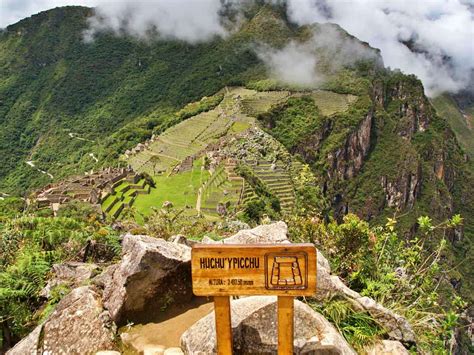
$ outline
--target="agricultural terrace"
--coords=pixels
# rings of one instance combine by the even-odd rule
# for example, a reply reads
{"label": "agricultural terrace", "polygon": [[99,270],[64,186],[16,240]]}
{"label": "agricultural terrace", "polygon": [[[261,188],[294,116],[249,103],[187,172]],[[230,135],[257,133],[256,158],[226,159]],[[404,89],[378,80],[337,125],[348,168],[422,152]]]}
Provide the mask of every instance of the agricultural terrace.
{"label": "agricultural terrace", "polygon": [[[235,213],[241,205],[257,197],[251,187],[244,179],[234,173],[235,163],[224,162],[211,173],[203,168],[202,158],[193,160],[189,158],[203,154],[208,146],[221,138],[242,132],[256,124],[256,116],[295,96],[310,95],[323,115],[329,115],[346,110],[357,97],[352,95],[344,95],[322,90],[317,90],[310,93],[292,93],[288,91],[277,91],[263,92],[242,88],[226,88],[221,102],[211,110],[206,111],[184,120],[148,142],[127,157],[127,161],[135,171],[147,173],[153,177],[156,187],[147,195],[137,195],[134,204],[138,221],[143,221],[143,217],[151,213],[152,207],[160,208],[165,201],[171,201],[176,208],[186,208],[187,213],[192,214],[199,213],[211,219],[219,217],[218,208],[227,213]],[[273,165],[270,161],[262,160],[250,165],[252,170],[279,200],[283,211],[289,212],[294,208],[295,198],[290,172],[282,165]],[[192,162],[192,168],[176,170],[186,160]],[[124,204],[127,200],[125,195]]]}
{"label": "agricultural terrace", "polygon": [[150,193],[151,187],[146,183],[145,178],[135,183],[128,179],[123,179],[113,185],[111,193],[106,196],[102,201],[101,206],[102,210],[109,216],[115,219],[119,217],[124,208],[131,207],[139,196],[142,196]]}
{"label": "agricultural terrace", "polygon": [[199,188],[208,180],[210,175],[209,171],[203,169],[203,159],[196,159],[193,164],[192,169],[188,171],[170,175],[158,175],[153,177],[156,187],[152,189],[148,195],[142,195],[137,198],[134,205],[136,213],[136,218],[139,223],[143,221],[143,217],[149,215],[152,211],[152,207],[160,208],[165,201],[169,201],[177,208],[186,208],[188,214],[197,214],[196,205]]}
{"label": "agricultural terrace", "polygon": [[341,94],[329,91],[323,90],[318,90],[311,92],[310,97],[312,97],[320,111],[323,116],[329,116],[336,113],[346,111],[351,103],[355,102],[358,96],[347,94]]}

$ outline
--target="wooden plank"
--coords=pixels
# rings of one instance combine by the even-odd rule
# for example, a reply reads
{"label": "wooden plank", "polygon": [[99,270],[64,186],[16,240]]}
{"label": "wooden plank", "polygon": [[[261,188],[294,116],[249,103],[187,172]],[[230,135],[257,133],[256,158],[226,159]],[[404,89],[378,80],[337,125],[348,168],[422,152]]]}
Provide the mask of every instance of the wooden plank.
{"label": "wooden plank", "polygon": [[278,355],[293,355],[294,330],[294,298],[289,296],[278,296]]}
{"label": "wooden plank", "polygon": [[215,316],[217,349],[219,355],[228,355],[232,354],[232,339],[231,316],[230,301],[230,297],[226,296],[215,296],[214,299]]}
{"label": "wooden plank", "polygon": [[194,294],[200,296],[260,295],[303,296],[313,296],[316,292],[316,250],[313,244],[289,244],[219,245],[198,244],[192,248],[192,277]]}

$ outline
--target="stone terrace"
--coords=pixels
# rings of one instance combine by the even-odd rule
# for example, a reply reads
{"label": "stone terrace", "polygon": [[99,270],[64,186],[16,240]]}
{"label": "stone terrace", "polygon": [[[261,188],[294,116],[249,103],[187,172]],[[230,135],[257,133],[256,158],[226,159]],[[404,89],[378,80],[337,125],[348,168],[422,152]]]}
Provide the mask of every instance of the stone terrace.
{"label": "stone terrace", "polygon": [[60,205],[70,201],[75,200],[86,202],[96,205],[101,203],[103,197],[109,194],[114,184],[121,180],[125,179],[134,182],[138,179],[136,175],[131,169],[121,168],[107,168],[105,170],[71,178],[55,184],[49,184],[41,190],[35,192],[30,200],[36,201],[40,207],[50,207],[56,212]]}

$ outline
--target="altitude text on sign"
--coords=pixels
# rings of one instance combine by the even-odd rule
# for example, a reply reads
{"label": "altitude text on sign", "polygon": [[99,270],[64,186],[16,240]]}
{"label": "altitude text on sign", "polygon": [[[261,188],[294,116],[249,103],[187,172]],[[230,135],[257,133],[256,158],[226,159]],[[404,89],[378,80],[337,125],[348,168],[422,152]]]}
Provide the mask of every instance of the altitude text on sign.
{"label": "altitude text on sign", "polygon": [[311,296],[316,292],[316,250],[313,244],[289,244],[287,245],[196,245],[192,250],[192,267],[193,293],[199,296],[259,295]]}

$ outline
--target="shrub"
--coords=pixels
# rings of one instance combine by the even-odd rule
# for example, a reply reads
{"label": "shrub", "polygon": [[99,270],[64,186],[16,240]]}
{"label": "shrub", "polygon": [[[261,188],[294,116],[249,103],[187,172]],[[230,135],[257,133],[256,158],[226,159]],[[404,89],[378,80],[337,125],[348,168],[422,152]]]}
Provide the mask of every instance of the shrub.
{"label": "shrub", "polygon": [[[351,214],[344,217],[343,223],[334,222],[324,223],[320,220],[301,217],[294,217],[288,221],[291,238],[296,241],[311,241],[326,254],[337,274],[344,278],[350,287],[364,296],[369,296],[408,319],[418,337],[419,350],[435,353],[446,353],[450,339],[458,322],[459,313],[467,306],[459,297],[452,295],[452,288],[447,300],[438,292],[444,279],[440,266],[447,241],[443,238],[432,252],[428,252],[425,244],[432,241],[434,232],[440,231],[444,234],[447,229],[459,226],[463,222],[459,214],[436,226],[432,225],[431,218],[420,217],[418,221],[420,232],[414,237],[406,241],[398,235],[395,228],[397,220],[389,218],[386,225],[373,227]],[[342,333],[354,344],[356,332],[351,335]],[[332,318],[338,327],[342,327],[343,320]],[[362,324],[363,329],[368,325]]]}
{"label": "shrub", "polygon": [[57,216],[60,217],[80,219],[85,220],[89,220],[93,217],[96,218],[102,214],[89,203],[76,200],[71,201],[65,204],[61,205],[57,212]]}

